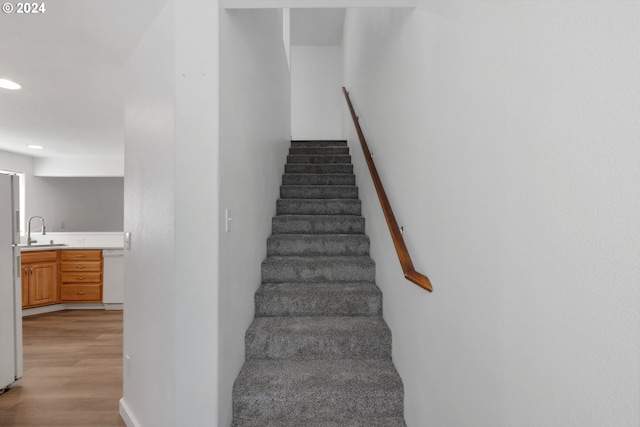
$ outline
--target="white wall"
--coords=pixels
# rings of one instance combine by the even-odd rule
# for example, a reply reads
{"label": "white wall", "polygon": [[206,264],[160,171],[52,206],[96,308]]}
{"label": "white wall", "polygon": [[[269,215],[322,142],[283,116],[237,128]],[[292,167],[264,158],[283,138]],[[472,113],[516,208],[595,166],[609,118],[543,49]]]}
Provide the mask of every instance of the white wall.
{"label": "white wall", "polygon": [[123,156],[106,156],[102,157],[85,157],[63,158],[44,158],[36,157],[33,161],[34,165],[33,170],[34,175],[38,176],[61,177],[84,177],[88,176],[95,177],[122,177],[124,174],[124,160]]}
{"label": "white wall", "polygon": [[173,425],[214,426],[218,410],[218,394],[213,384],[218,383],[219,317],[217,306],[219,278],[214,274],[219,270],[220,188],[219,131],[219,4],[208,0],[175,1],[176,13],[176,66],[175,70],[176,90],[176,136],[174,148],[176,173],[174,182],[176,206],[175,215],[176,280],[173,298],[176,302],[176,419]]}
{"label": "white wall", "polygon": [[123,177],[84,177],[80,178],[66,177],[43,178],[39,177],[31,177],[27,193],[27,207],[26,218],[36,215],[42,216],[46,219],[47,230],[52,232],[123,231]]}
{"label": "white wall", "polygon": [[132,233],[132,250],[125,253],[125,294],[124,351],[131,359],[129,374],[125,363],[124,396],[121,402],[121,412],[128,424],[141,426],[214,425],[217,414],[217,344],[218,244],[218,7],[216,3],[193,0],[167,3],[127,64],[125,174],[125,230]]}
{"label": "white wall", "polygon": [[[24,184],[26,189],[24,214],[26,222],[31,216],[38,215],[45,217],[48,231],[52,232],[65,231],[69,232],[82,231],[123,231],[123,177],[96,177],[92,176],[74,177],[42,177],[34,175],[34,163],[44,160],[0,150],[0,170],[6,170],[24,173]],[[61,221],[65,221],[65,229],[61,229]],[[25,233],[27,228],[25,223],[23,226]]]}
{"label": "white wall", "polygon": [[176,311],[174,300],[176,283],[175,238],[175,167],[173,159],[175,148],[174,98],[175,88],[174,4],[169,2],[162,11],[126,64],[124,221],[125,231],[132,233],[132,249],[125,255],[124,330],[124,354],[130,358],[130,368],[125,370],[121,404],[127,419],[131,421],[127,426],[170,426],[175,419],[176,335],[175,321]]}
{"label": "white wall", "polygon": [[8,170],[14,172],[20,172],[31,175],[33,168],[33,158],[29,156],[18,154],[0,150],[0,169],[4,170]]}
{"label": "white wall", "polygon": [[342,109],[343,97],[341,89],[343,82],[342,46],[295,46],[291,46],[291,134],[293,139],[301,140],[310,139],[344,139]]}
{"label": "white wall", "polygon": [[[377,281],[384,293],[384,313],[393,333],[393,357],[405,384],[405,415],[408,426],[550,426],[634,427],[640,424],[639,366],[640,200],[640,93],[639,3],[619,1],[557,2],[450,1],[423,1],[417,10],[348,10],[345,25],[345,79],[360,113],[380,173],[418,270],[428,275],[435,286],[432,295],[404,280],[361,155],[354,159],[377,271]],[[355,155],[356,141],[351,124],[348,137]]]}
{"label": "white wall", "polygon": [[254,294],[261,281],[260,268],[262,260],[266,257],[266,239],[271,233],[271,219],[274,214],[290,138],[290,76],[283,41],[282,22],[277,10],[221,11],[220,138],[220,213],[224,216],[224,208],[231,211],[230,231],[225,233],[223,223],[220,234],[220,284],[219,305],[220,319],[219,400],[219,426],[230,426],[232,414],[232,386],[244,361],[244,338],[246,330],[254,316]]}
{"label": "white wall", "polygon": [[[284,166],[290,128],[290,100],[288,67],[282,41],[282,23],[276,10],[221,12],[221,24],[204,2],[189,2],[185,5],[169,3],[128,63],[127,135],[125,193],[125,231],[133,231],[133,249],[125,258],[125,353],[131,356],[131,374],[125,377],[123,414],[140,425],[218,425],[229,425],[231,418],[231,387],[243,362],[244,334],[253,317],[253,295],[260,282],[260,264],[266,255],[266,243]],[[220,71],[220,92],[218,96],[217,42],[219,29],[221,36],[220,53],[224,66]],[[224,233],[223,215],[224,208],[232,210],[231,232]],[[218,101],[222,107],[218,133]]]}

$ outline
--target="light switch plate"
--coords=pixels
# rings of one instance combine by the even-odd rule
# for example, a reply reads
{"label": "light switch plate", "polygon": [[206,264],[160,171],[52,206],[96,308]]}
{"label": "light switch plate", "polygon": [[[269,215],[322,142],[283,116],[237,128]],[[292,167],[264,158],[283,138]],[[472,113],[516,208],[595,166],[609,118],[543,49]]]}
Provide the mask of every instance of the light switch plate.
{"label": "light switch plate", "polygon": [[229,232],[231,230],[230,221],[232,220],[231,213],[230,209],[225,209],[225,232]]}

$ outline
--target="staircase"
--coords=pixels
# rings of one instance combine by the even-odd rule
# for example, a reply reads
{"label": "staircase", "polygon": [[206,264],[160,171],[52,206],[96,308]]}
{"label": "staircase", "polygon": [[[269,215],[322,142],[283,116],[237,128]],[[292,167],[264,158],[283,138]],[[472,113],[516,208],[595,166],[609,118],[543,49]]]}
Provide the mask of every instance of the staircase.
{"label": "staircase", "polygon": [[382,316],[382,295],[375,283],[375,265],[369,254],[369,239],[364,233],[364,220],[346,141],[293,141],[285,168],[277,211],[272,223],[272,235],[267,242],[267,256],[262,265],[262,283],[255,296],[255,318],[245,334],[246,361],[233,387],[233,427],[388,427],[405,426],[403,415],[403,385],[391,359],[391,333]]}

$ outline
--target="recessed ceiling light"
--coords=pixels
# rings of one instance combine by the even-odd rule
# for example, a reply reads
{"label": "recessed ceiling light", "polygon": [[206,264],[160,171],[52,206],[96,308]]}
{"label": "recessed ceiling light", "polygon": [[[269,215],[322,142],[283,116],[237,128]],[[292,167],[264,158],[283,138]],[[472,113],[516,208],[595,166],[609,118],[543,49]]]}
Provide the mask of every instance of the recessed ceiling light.
{"label": "recessed ceiling light", "polygon": [[44,147],[39,145],[27,145],[27,147],[31,149],[40,150],[44,149]]}
{"label": "recessed ceiling light", "polygon": [[3,88],[11,90],[17,90],[21,88],[21,85],[18,84],[12,81],[5,79],[0,79],[0,87]]}

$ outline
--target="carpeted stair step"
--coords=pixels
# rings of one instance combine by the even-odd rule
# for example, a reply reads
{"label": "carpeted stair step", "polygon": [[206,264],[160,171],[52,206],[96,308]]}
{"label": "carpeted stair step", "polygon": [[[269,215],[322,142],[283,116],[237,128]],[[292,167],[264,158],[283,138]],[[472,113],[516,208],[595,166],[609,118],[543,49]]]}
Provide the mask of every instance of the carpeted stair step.
{"label": "carpeted stair step", "polygon": [[245,334],[245,363],[233,386],[233,427],[406,427],[403,418],[403,385],[391,359],[391,333],[382,316],[382,293],[375,283],[375,263],[369,255],[370,243],[365,233],[365,225],[347,141],[292,141],[272,223],[272,234],[267,241],[267,257],[261,264],[262,283],[255,294],[255,318]]}
{"label": "carpeted stair step", "polygon": [[364,234],[365,225],[365,221],[363,217],[352,215],[279,215],[272,218],[272,234]]}
{"label": "carpeted stair step", "polygon": [[372,282],[334,283],[306,283],[284,282],[282,283],[265,283],[260,286],[255,295],[255,315],[263,317],[269,316],[382,316],[382,294],[379,288]]}
{"label": "carpeted stair step", "polygon": [[280,194],[281,198],[310,199],[358,199],[358,188],[354,186],[312,185],[289,185],[280,187]]}
{"label": "carpeted stair step", "polygon": [[285,174],[293,174],[297,173],[306,174],[353,174],[353,164],[285,164]]}
{"label": "carpeted stair step", "polygon": [[351,257],[284,257],[272,256],[266,258],[262,263],[262,283],[298,282],[342,282],[375,281],[375,264],[372,258],[367,256]]}
{"label": "carpeted stair step", "polygon": [[349,155],[349,149],[347,146],[339,147],[332,146],[326,147],[308,146],[306,147],[292,147],[288,150],[290,155]]}
{"label": "carpeted stair step", "polygon": [[287,163],[290,164],[349,164],[351,163],[351,155],[287,155]]}
{"label": "carpeted stair step", "polygon": [[[271,420],[267,427],[406,427],[403,417],[379,417],[377,418],[362,418],[356,419],[350,418],[348,419],[344,418],[331,420],[317,419],[313,420],[303,419],[287,419]],[[238,420],[233,423],[231,427],[266,427],[263,421],[259,420]]]}
{"label": "carpeted stair step", "polygon": [[278,235],[273,235],[267,239],[267,256],[361,256],[368,255],[370,244],[368,236],[359,234],[337,234],[333,235],[313,234],[282,234]]}
{"label": "carpeted stair step", "polygon": [[306,141],[300,140],[291,141],[291,147],[333,147],[331,146],[346,147],[347,145],[347,140],[304,140]]}
{"label": "carpeted stair step", "polygon": [[341,360],[331,359],[326,360],[284,359],[271,360],[265,359],[253,359],[246,361],[234,385],[233,392],[233,409],[235,422],[242,426],[241,421],[262,421],[262,426],[269,426],[272,420],[276,423],[286,420],[316,421],[321,420],[339,422],[344,419],[351,419],[355,420],[398,417],[403,417],[403,385],[391,359],[345,359]]}
{"label": "carpeted stair step", "polygon": [[282,178],[282,185],[355,185],[355,175],[351,174],[284,174]]}
{"label": "carpeted stair step", "polygon": [[245,358],[250,359],[268,359],[301,358],[309,359],[328,358],[340,359],[353,358],[378,359],[391,358],[391,335],[388,327],[381,317],[310,317],[288,317],[256,317],[246,332],[245,341]]}
{"label": "carpeted stair step", "polygon": [[352,215],[361,216],[361,201],[358,199],[278,199],[276,203],[276,215]]}

